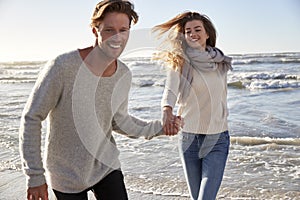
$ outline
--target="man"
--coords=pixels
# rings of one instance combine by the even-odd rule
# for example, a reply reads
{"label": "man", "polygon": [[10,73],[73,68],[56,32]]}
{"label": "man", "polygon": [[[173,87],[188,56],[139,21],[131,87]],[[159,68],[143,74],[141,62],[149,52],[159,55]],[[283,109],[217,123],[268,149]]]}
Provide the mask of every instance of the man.
{"label": "man", "polygon": [[[60,55],[47,64],[40,75],[27,102],[21,119],[20,136],[20,151],[24,171],[27,176],[27,199],[48,199],[47,185],[44,173],[46,168],[49,175],[52,188],[57,199],[65,199],[80,200],[87,199],[87,191],[92,190],[97,199],[127,199],[127,193],[125,187],[118,157],[119,152],[112,135],[112,130],[125,134],[131,137],[138,137],[143,136],[149,139],[162,133],[162,126],[159,120],[148,122],[138,119],[128,114],[128,95],[131,84],[131,74],[127,66],[118,59],[128,40],[131,23],[138,22],[138,16],[130,2],[119,0],[105,0],[97,3],[92,19],[91,27],[96,39],[95,45],[84,49],[76,50]],[[49,114],[49,122],[46,144],[46,166],[44,169],[41,154],[41,122],[46,119]],[[167,135],[177,134],[181,122],[179,118],[174,118],[175,131]]]}

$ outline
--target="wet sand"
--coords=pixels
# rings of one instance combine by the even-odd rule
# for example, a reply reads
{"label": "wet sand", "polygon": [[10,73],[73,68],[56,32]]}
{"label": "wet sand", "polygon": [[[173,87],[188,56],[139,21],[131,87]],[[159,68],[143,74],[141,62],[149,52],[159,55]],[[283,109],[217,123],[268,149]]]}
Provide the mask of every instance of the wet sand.
{"label": "wet sand", "polygon": [[[0,172],[0,199],[3,200],[22,200],[26,199],[26,194],[25,177],[21,171],[7,170]],[[150,194],[140,193],[141,192],[128,191],[128,196],[130,200],[142,200],[140,199],[147,200],[187,200],[190,198],[184,197],[166,196]],[[49,190],[49,199],[51,200],[55,200],[54,194],[53,194],[51,190]],[[89,200],[95,200],[94,196],[93,196],[92,192],[89,192]]]}

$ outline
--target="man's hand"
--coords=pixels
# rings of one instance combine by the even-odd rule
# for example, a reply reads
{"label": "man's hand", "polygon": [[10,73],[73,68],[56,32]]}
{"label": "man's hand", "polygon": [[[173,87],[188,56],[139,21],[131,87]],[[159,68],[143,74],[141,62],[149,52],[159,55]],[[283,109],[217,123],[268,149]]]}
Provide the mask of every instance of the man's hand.
{"label": "man's hand", "polygon": [[49,200],[48,197],[48,187],[46,183],[40,186],[34,187],[29,187],[27,190],[27,199],[30,200]]}

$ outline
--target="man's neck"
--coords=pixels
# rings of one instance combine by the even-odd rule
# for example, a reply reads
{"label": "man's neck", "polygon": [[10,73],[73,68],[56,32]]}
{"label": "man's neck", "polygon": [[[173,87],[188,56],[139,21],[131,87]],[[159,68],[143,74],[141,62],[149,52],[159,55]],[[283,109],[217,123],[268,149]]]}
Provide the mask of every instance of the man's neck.
{"label": "man's neck", "polygon": [[113,75],[116,71],[117,67],[117,61],[118,60],[109,58],[103,54],[103,52],[96,47],[90,47],[83,49],[79,50],[81,57],[85,64],[91,72],[97,76],[105,77],[109,77]]}

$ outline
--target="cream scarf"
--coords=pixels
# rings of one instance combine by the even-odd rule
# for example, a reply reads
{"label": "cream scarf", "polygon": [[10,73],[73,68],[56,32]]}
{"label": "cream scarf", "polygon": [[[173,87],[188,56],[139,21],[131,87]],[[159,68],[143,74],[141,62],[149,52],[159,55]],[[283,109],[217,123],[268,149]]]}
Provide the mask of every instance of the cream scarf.
{"label": "cream scarf", "polygon": [[206,51],[202,52],[197,49],[187,47],[185,54],[186,53],[187,58],[184,63],[180,80],[179,91],[179,97],[178,102],[183,103],[186,99],[189,94],[191,86],[193,79],[193,71],[199,73],[211,71],[216,71],[217,69],[226,74],[228,70],[232,70],[231,62],[232,58],[224,55],[222,51],[217,48],[213,47],[207,46]]}

